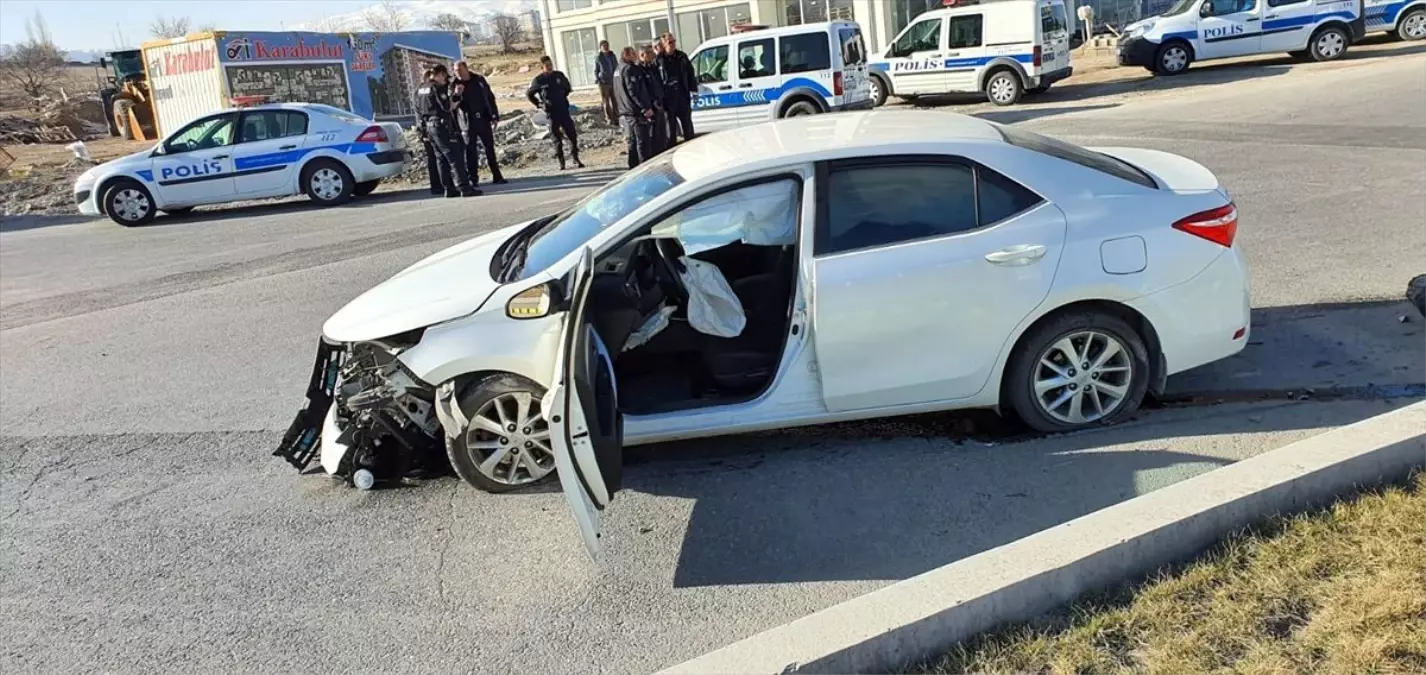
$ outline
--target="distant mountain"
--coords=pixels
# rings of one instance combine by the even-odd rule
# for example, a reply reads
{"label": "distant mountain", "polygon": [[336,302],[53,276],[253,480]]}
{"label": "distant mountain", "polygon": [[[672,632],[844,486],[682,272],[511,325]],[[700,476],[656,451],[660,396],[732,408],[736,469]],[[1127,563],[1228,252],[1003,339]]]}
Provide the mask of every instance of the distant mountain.
{"label": "distant mountain", "polygon": [[[448,13],[457,15],[471,22],[478,22],[498,13],[515,15],[539,8],[536,0],[404,0],[396,3],[410,23],[406,30],[427,30],[431,20],[440,15]],[[299,29],[341,32],[369,30],[365,20],[366,9],[329,16],[322,20],[302,25]],[[374,2],[370,9],[380,10],[380,5]]]}

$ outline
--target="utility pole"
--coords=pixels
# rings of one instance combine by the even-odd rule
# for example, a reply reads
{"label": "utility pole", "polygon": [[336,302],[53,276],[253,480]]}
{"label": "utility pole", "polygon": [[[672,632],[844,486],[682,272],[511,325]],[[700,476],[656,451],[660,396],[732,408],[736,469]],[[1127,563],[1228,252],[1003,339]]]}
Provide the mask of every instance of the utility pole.
{"label": "utility pole", "polygon": [[667,14],[667,19],[669,27],[669,33],[681,42],[683,38],[678,33],[674,3],[674,0],[666,0]]}

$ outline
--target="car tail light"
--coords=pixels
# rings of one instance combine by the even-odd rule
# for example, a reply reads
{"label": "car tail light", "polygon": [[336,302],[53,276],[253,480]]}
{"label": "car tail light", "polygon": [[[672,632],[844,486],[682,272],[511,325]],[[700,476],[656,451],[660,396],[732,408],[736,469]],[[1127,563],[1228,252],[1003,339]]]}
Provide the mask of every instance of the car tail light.
{"label": "car tail light", "polygon": [[1033,47],[1033,67],[1040,67],[1042,63],[1042,48],[1039,44]]}
{"label": "car tail light", "polygon": [[843,75],[840,71],[833,74],[833,95],[838,96],[843,96]]}
{"label": "car tail light", "polygon": [[384,130],[379,126],[369,126],[356,138],[356,142],[375,143],[381,143],[388,142],[388,138]]}
{"label": "car tail light", "polygon": [[1226,247],[1232,247],[1236,233],[1238,219],[1235,205],[1231,204],[1192,215],[1173,223],[1173,228],[1202,238]]}

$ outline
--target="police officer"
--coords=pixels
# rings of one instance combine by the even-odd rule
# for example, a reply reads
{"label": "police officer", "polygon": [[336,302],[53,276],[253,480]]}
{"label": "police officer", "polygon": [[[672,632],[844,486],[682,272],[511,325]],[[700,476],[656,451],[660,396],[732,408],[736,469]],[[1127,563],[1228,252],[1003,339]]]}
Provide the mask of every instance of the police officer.
{"label": "police officer", "polygon": [[677,48],[676,38],[670,33],[664,33],[661,40],[662,49],[658,59],[659,70],[663,86],[665,112],[668,120],[670,145],[678,143],[680,138],[684,141],[691,140],[694,134],[691,112],[691,100],[698,90],[695,72],[687,55]]}
{"label": "police officer", "polygon": [[483,194],[470,184],[464,162],[464,145],[461,140],[455,115],[460,106],[461,86],[454,87],[455,91],[448,84],[449,72],[443,64],[432,68],[432,80],[422,85],[417,92],[419,105],[417,112],[438,156],[437,164],[446,197],[471,196]]}
{"label": "police officer", "polygon": [[484,77],[471,71],[467,63],[461,61],[456,64],[456,83],[463,87],[461,107],[465,121],[465,145],[464,160],[473,186],[479,184],[479,150],[477,143],[484,147],[487,163],[492,175],[492,183],[503,184],[507,182],[502,175],[494,148],[493,131],[499,120],[498,106],[493,91]]}
{"label": "police officer", "polygon": [[576,125],[570,114],[568,97],[573,88],[565,74],[554,69],[551,57],[545,55],[540,58],[542,72],[536,76],[527,92],[527,99],[536,107],[545,111],[549,120],[556,154],[561,170],[566,168],[563,146],[563,140],[567,137],[571,144],[573,161],[578,168],[585,168],[580,160]]}
{"label": "police officer", "polygon": [[629,169],[652,157],[652,128],[656,116],[654,92],[651,79],[645,70],[635,62],[636,53],[633,47],[624,47],[621,56],[621,63],[614,73],[614,91],[621,128],[626,138]]}
{"label": "police officer", "polygon": [[668,119],[663,92],[662,78],[660,73],[658,61],[662,54],[662,43],[655,42],[652,46],[645,46],[640,51],[639,64],[646,72],[654,98],[655,115],[652,136],[651,154],[656,155],[669,147]]}
{"label": "police officer", "polygon": [[[443,187],[438,169],[438,157],[434,146],[431,142],[424,126],[419,119],[415,125],[417,134],[425,153],[431,195],[443,195],[445,191]],[[422,83],[431,83],[433,71],[428,69],[423,72]],[[419,93],[414,102],[414,108],[419,109],[421,105]]]}

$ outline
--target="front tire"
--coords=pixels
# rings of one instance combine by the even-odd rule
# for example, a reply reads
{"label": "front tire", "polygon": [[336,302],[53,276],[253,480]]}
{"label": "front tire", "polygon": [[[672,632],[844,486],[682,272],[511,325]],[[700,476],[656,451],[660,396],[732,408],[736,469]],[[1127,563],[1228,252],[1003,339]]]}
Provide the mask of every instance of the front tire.
{"label": "front tire", "polygon": [[1392,32],[1392,36],[1396,39],[1406,41],[1418,41],[1426,38],[1426,9],[1416,8],[1409,11],[1399,19],[1397,30]]}
{"label": "front tire", "polygon": [[1149,354],[1143,339],[1134,328],[1118,317],[1098,311],[1080,311],[1059,316],[1035,328],[1025,337],[1007,369],[1004,403],[1029,426],[1040,432],[1055,433],[1116,424],[1137,412],[1147,392],[1151,374]]}
{"label": "front tire", "polygon": [[129,123],[135,103],[131,100],[127,99],[118,99],[113,102],[113,120],[120,137],[125,140],[133,140],[133,132]]}
{"label": "front tire", "polygon": [[152,196],[142,184],[129,179],[122,179],[112,184],[105,192],[101,199],[105,214],[117,224],[127,227],[135,227],[145,225],[153,221],[157,212]]}
{"label": "front tire", "polygon": [[354,186],[353,193],[354,197],[363,197],[372,193],[379,185],[381,181],[379,180],[380,179],[358,183]]}
{"label": "front tire", "polygon": [[1318,31],[1312,38],[1309,44],[1309,55],[1313,61],[1322,62],[1331,61],[1340,58],[1345,54],[1350,43],[1350,39],[1345,30],[1335,26],[1329,26]]}
{"label": "front tire", "polygon": [[1003,107],[1013,105],[1019,102],[1024,93],[1023,86],[1018,75],[1009,70],[1000,70],[991,74],[985,85],[985,94],[992,103]]}
{"label": "front tire", "polygon": [[1186,72],[1193,59],[1191,51],[1186,43],[1175,41],[1163,45],[1158,49],[1155,59],[1155,72],[1160,75],[1171,76]]}
{"label": "front tire", "polygon": [[461,416],[469,422],[456,439],[446,438],[447,455],[454,470],[467,483],[486,492],[505,493],[545,482],[555,475],[553,450],[548,423],[539,407],[546,390],[535,382],[512,374],[501,373],[483,377],[466,385],[455,399]]}
{"label": "front tire", "polygon": [[304,167],[301,177],[301,182],[305,195],[322,206],[336,206],[349,201],[353,196],[355,187],[354,180],[349,170],[341,163],[328,159],[319,159],[310,163]]}

